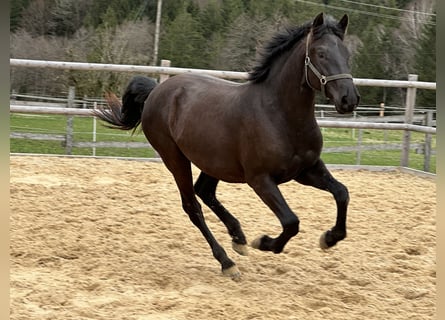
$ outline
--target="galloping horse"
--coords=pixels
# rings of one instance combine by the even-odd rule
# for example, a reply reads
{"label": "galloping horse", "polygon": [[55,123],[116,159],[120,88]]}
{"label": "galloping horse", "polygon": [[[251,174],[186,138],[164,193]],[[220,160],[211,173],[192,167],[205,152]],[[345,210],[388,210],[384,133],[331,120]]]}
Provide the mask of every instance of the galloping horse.
{"label": "galloping horse", "polygon": [[[334,197],[337,207],[337,219],[333,228],[323,233],[320,239],[320,246],[325,250],[346,237],[346,220],[349,197],[348,189],[331,175],[320,157],[322,146],[322,136],[314,114],[315,92],[320,91],[333,102],[338,113],[350,113],[357,107],[360,97],[351,77],[348,63],[349,53],[343,42],[348,23],[348,16],[344,15],[341,20],[337,21],[321,12],[314,20],[275,35],[265,47],[256,65],[249,74],[249,82],[236,83],[204,75],[184,74],[172,77],[160,84],[148,77],[136,76],[130,82],[120,102],[113,93],[107,94],[109,109],[97,110],[96,115],[112,127],[125,130],[133,130],[140,124],[148,141],[158,153],[173,176],[180,192],[183,208],[195,226],[200,230],[210,246],[214,257],[220,262],[223,274],[238,280],[241,275],[237,267],[214,237],[206,224],[197,195],[224,223],[232,239],[233,249],[243,255],[247,254],[247,241],[239,222],[216,198],[215,193],[219,180],[231,183],[247,183],[280,220],[282,227],[282,233],[274,238],[264,234],[252,242],[251,247],[280,254],[288,241],[299,232],[299,220],[287,204],[277,186],[293,179],[302,184],[329,191]],[[194,185],[192,176],[191,162],[202,171]]]}

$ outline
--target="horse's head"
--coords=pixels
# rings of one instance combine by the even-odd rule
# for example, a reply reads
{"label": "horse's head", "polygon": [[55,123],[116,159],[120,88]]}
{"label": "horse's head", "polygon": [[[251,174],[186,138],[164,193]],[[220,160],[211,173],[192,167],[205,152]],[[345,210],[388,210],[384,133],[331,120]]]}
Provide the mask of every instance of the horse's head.
{"label": "horse's head", "polygon": [[348,24],[348,16],[344,15],[342,19],[338,22],[333,22],[321,12],[314,20],[306,39],[305,74],[306,83],[312,88],[320,91],[333,102],[338,112],[342,114],[353,112],[359,103],[360,97],[357,89],[353,82],[348,61],[349,53],[343,42],[343,40]]}

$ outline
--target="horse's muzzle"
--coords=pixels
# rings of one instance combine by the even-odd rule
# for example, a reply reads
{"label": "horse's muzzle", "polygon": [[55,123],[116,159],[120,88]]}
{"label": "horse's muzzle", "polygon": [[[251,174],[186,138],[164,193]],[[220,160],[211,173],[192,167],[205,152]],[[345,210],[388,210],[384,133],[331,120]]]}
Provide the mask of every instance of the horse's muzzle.
{"label": "horse's muzzle", "polygon": [[339,97],[333,101],[336,109],[338,113],[343,114],[351,113],[356,109],[359,104],[360,100],[360,96],[356,86],[352,85],[354,86],[346,89],[346,92],[344,92],[343,96]]}
{"label": "horse's muzzle", "polygon": [[343,114],[352,113],[357,107],[359,103],[360,99],[360,95],[356,94],[358,95],[353,95],[343,96],[340,101],[340,103],[336,103],[335,106],[338,113]]}

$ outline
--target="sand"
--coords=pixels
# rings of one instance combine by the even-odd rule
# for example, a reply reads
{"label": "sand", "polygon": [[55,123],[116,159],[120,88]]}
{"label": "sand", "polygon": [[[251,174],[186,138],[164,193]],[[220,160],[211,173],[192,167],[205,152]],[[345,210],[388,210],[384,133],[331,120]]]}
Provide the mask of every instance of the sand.
{"label": "sand", "polygon": [[[215,236],[238,266],[242,274],[240,283],[224,277],[206,242],[182,210],[178,193],[171,176],[162,164],[138,161],[22,156],[10,156],[10,208],[11,261],[10,278],[10,319],[291,319],[434,319],[436,312],[436,180],[398,171],[385,172],[334,170],[333,174],[349,188],[351,198],[348,220],[348,237],[327,252],[319,249],[318,240],[322,232],[332,227],[335,220],[335,204],[330,194],[295,183],[287,183],[280,187],[290,206],[300,217],[300,233],[290,241],[281,254],[263,252],[250,248],[248,257],[240,256],[231,249],[231,240],[225,228],[209,209],[204,207],[206,219]],[[247,185],[221,183],[218,189],[219,200],[240,220],[249,242],[261,234],[277,235],[281,230],[278,221]]]}

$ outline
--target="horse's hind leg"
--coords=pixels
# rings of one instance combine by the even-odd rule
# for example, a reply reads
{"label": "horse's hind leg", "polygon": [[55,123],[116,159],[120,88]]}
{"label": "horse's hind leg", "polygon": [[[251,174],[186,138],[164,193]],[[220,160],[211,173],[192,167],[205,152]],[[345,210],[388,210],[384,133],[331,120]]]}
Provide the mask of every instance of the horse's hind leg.
{"label": "horse's hind leg", "polygon": [[225,225],[232,239],[232,246],[235,251],[242,255],[248,255],[246,238],[241,228],[239,221],[220,203],[216,197],[216,188],[219,180],[208,175],[203,172],[202,171],[194,186],[195,192],[203,201],[219,218]]}
{"label": "horse's hind leg", "polygon": [[346,227],[347,209],[349,201],[349,193],[347,188],[333,177],[328,170],[322,160],[319,160],[313,167],[306,171],[294,180],[300,183],[318,188],[319,189],[329,191],[333,196],[336,202],[337,208],[337,217],[335,226],[321,235],[320,242],[320,246],[322,249],[326,249],[335,245],[339,241],[343,240],[346,236]]}
{"label": "horse's hind leg", "polygon": [[193,184],[193,180],[190,161],[186,158],[176,146],[171,146],[174,148],[174,152],[169,152],[167,156],[165,149],[158,151],[163,159],[166,166],[171,171],[173,175],[181,195],[182,205],[184,210],[188,215],[193,224],[198,228],[206,239],[212,250],[213,256],[220,262],[223,274],[231,277],[232,279],[237,280],[240,278],[240,272],[235,264],[227,255],[225,251],[212,234],[205,222],[201,207],[195,195]]}

